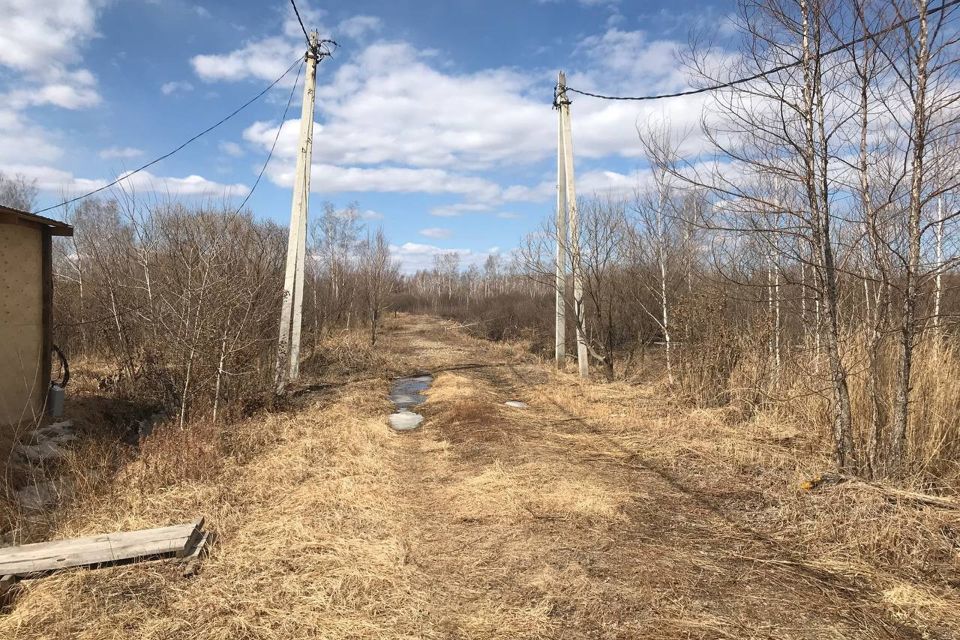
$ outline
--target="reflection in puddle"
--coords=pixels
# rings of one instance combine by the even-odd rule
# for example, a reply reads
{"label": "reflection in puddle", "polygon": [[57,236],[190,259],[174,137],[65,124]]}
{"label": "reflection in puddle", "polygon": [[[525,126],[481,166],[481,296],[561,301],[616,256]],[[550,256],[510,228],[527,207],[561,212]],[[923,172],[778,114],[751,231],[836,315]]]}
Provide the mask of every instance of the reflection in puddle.
{"label": "reflection in puddle", "polygon": [[410,410],[410,408],[423,403],[426,399],[422,392],[429,388],[433,378],[429,375],[401,378],[395,380],[390,393],[390,397],[398,411],[389,416],[389,423],[392,428],[399,431],[405,431],[414,429],[420,425],[423,420],[423,416]]}

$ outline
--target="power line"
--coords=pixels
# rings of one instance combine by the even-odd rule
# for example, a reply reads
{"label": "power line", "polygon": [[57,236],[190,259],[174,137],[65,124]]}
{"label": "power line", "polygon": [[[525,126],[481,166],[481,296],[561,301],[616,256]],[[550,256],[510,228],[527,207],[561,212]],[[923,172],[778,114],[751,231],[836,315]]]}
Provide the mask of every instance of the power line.
{"label": "power line", "polygon": [[294,67],[302,63],[302,58],[295,62],[279,77],[255,96],[250,99],[221,120],[200,132],[169,152],[150,161],[134,170],[119,177],[110,183],[68,200],[39,210],[33,213],[41,214],[54,209],[68,205],[96,194],[112,187],[126,180],[136,174],[175,154],[196,140],[217,128],[234,117],[259,99],[285,78]]}
{"label": "power line", "polygon": [[277,132],[267,157],[251,189],[236,210],[235,215],[241,211],[255,191],[271,159],[279,139],[282,128],[285,123],[287,114],[293,98],[295,90],[298,85],[304,62],[305,61],[301,61],[293,87],[292,87],[285,107],[282,114]]}
{"label": "power line", "polygon": [[[802,60],[783,64],[760,72],[750,76],[706,87],[672,93],[634,97],[628,96],[613,96],[594,93],[566,87],[566,91],[594,98],[617,101],[647,101],[694,95],[715,91],[751,82],[769,75],[777,73],[801,64]],[[866,41],[883,35],[919,20],[921,15],[917,14],[912,17],[897,22],[880,31],[869,33],[850,41],[816,55],[820,58],[834,54]],[[956,5],[960,4],[960,0],[948,0],[940,5],[927,10],[927,16],[942,12]]]}
{"label": "power line", "polygon": [[297,7],[294,0],[290,0],[292,6],[302,30],[309,48],[311,45],[310,38],[304,25]]}

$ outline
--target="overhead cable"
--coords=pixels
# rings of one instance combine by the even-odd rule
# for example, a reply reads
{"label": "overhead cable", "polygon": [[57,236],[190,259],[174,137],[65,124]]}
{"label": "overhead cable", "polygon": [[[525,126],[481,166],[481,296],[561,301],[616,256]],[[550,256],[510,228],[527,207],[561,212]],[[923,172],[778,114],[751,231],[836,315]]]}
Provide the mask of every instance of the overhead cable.
{"label": "overhead cable", "polygon": [[300,14],[294,0],[290,0],[292,6],[302,30],[309,48],[311,45],[311,41],[300,15]]}
{"label": "overhead cable", "polygon": [[[570,87],[566,87],[566,91],[586,96],[605,100],[620,101],[648,101],[695,95],[720,90],[747,83],[785,70],[801,64],[803,60],[796,60],[757,73],[750,76],[696,89],[687,90],[673,93],[639,96],[617,96],[594,93],[577,89]],[[873,39],[910,24],[920,19],[920,14],[898,21],[879,31],[870,33],[817,54],[820,58],[834,54],[866,41]],[[960,0],[949,0],[935,7],[929,8],[926,12],[927,16],[939,13],[959,4]]]}
{"label": "overhead cable", "polygon": [[302,63],[302,58],[294,62],[284,73],[256,95],[244,103],[222,119],[187,140],[172,150],[142,165],[134,170],[120,176],[111,182],[93,190],[60,203],[39,210],[31,213],[40,214],[61,207],[66,206],[111,188],[159,162],[172,156],[193,142],[216,129],[265,95],[269,91],[286,77],[294,68]]}
{"label": "overhead cable", "polygon": [[250,199],[260,182],[264,174],[271,159],[279,139],[282,128],[286,121],[286,116],[291,105],[295,90],[298,85],[303,66],[303,61],[301,61],[294,84],[291,89],[286,105],[283,111],[275,137],[266,159],[252,187],[246,196],[237,208],[235,214],[239,213]]}

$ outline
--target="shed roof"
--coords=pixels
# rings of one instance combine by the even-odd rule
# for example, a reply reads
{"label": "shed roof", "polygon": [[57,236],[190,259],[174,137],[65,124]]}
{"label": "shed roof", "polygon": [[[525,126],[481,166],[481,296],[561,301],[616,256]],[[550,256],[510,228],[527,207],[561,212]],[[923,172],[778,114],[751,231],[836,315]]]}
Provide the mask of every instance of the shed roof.
{"label": "shed roof", "polygon": [[51,235],[62,236],[73,236],[73,227],[63,222],[16,209],[0,205],[0,224],[26,224],[38,225],[47,229]]}

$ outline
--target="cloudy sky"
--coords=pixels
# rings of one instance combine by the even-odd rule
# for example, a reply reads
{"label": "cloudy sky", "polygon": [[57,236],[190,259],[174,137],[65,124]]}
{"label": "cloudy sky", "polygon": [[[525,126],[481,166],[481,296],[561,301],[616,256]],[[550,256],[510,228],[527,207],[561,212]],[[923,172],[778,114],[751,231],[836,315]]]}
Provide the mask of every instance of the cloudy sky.
{"label": "cloudy sky", "polygon": [[[733,1],[537,0],[354,0],[349,3],[297,2],[306,23],[342,45],[319,69],[311,202],[315,213],[326,200],[341,206],[355,201],[371,225],[382,225],[407,270],[429,264],[437,251],[460,250],[466,263],[482,260],[489,251],[509,251],[552,210],[555,191],[556,113],[550,108],[556,72],[565,69],[570,86],[603,93],[638,94],[682,89],[690,83],[675,57],[694,27],[729,35]],[[286,0],[0,0],[0,171],[34,178],[41,189],[40,208],[83,192],[168,151],[227,114],[268,85],[304,53],[303,36]],[[294,74],[262,100],[183,151],[136,176],[131,185],[136,191],[239,201],[252,186],[282,123],[275,156],[249,204],[257,216],[288,224],[300,97],[299,88],[284,124],[282,116]],[[675,128],[697,125],[702,105],[698,98],[646,103],[608,102],[574,96],[573,117],[578,192],[582,194],[633,185],[643,165],[636,134],[637,123],[666,117]]]}

